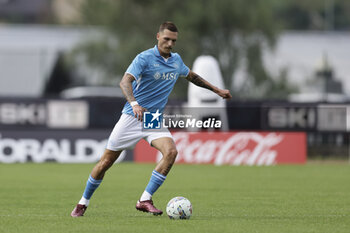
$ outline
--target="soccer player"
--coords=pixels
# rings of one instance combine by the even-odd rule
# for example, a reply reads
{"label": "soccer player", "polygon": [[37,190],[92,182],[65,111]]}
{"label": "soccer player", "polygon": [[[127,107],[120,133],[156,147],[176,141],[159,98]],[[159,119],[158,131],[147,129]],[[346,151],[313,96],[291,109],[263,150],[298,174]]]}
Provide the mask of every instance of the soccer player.
{"label": "soccer player", "polygon": [[106,171],[111,167],[124,149],[133,148],[139,140],[143,139],[147,140],[149,144],[161,152],[163,156],[153,171],[149,182],[136,205],[136,209],[140,211],[151,213],[155,215],[160,215],[164,213],[153,205],[152,196],[162,184],[165,180],[177,156],[177,149],[171,134],[167,129],[160,131],[152,131],[143,130],[142,123],[143,114],[145,111],[162,113],[175,83],[179,77],[184,78],[198,86],[208,89],[225,99],[232,98],[229,90],[220,89],[214,86],[192,71],[184,64],[179,54],[171,52],[177,40],[178,34],[178,30],[174,23],[170,22],[164,22],[160,26],[157,36],[158,43],[153,47],[137,55],[128,68],[121,81],[120,86],[127,101],[122,111],[122,115],[116,124],[108,140],[107,147],[99,162],[94,167],[88,179],[82,198],[71,213],[71,217],[76,217],[83,216],[89,204],[91,196],[101,183]]}

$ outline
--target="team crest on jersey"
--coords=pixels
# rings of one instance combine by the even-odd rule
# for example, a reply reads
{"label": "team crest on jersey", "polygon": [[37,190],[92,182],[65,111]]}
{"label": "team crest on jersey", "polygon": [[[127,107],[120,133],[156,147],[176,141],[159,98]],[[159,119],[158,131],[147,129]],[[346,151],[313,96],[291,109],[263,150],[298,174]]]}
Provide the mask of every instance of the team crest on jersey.
{"label": "team crest on jersey", "polygon": [[179,68],[179,64],[178,63],[174,63],[174,65],[173,65],[175,69],[178,69]]}

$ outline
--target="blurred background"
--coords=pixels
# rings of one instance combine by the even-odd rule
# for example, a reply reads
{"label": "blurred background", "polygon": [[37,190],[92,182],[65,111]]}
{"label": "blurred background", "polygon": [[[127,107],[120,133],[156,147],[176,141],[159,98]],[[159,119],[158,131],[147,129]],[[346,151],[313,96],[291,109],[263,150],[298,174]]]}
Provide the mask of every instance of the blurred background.
{"label": "blurred background", "polygon": [[[350,2],[345,0],[263,0],[215,0],[168,1],[145,0],[30,0],[0,0],[0,162],[54,161],[71,162],[93,162],[104,147],[106,138],[119,117],[125,100],[119,87],[119,82],[129,64],[138,53],[154,46],[159,25],[166,20],[175,22],[179,30],[179,36],[175,51],[179,53],[188,67],[192,68],[198,56],[209,56],[217,61],[220,72],[218,78],[224,87],[231,90],[234,98],[223,105],[216,99],[211,107],[225,108],[226,131],[301,132],[306,134],[308,159],[350,160],[349,142],[350,120]],[[187,106],[191,107],[190,100],[198,99],[196,107],[207,107],[208,102],[200,92],[192,91],[187,81],[179,79],[170,97],[168,111],[180,111]],[[133,160],[133,152],[129,150],[124,160]]]}

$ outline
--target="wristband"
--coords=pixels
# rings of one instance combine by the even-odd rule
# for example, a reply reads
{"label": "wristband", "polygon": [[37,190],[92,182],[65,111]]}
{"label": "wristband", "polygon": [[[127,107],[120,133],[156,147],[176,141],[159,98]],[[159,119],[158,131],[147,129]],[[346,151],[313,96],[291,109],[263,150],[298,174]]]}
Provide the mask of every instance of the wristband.
{"label": "wristband", "polygon": [[137,101],[131,101],[130,104],[133,108],[135,105],[139,105]]}

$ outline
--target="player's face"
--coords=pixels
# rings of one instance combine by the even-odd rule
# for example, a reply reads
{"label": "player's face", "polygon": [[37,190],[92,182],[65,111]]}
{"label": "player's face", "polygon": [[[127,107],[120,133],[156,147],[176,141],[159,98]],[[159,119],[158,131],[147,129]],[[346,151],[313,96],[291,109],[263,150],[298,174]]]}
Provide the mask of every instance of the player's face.
{"label": "player's face", "polygon": [[160,53],[163,57],[167,57],[169,56],[172,49],[175,45],[177,38],[178,34],[177,32],[173,32],[167,29],[164,30],[164,31],[157,33],[158,47],[158,49]]}

